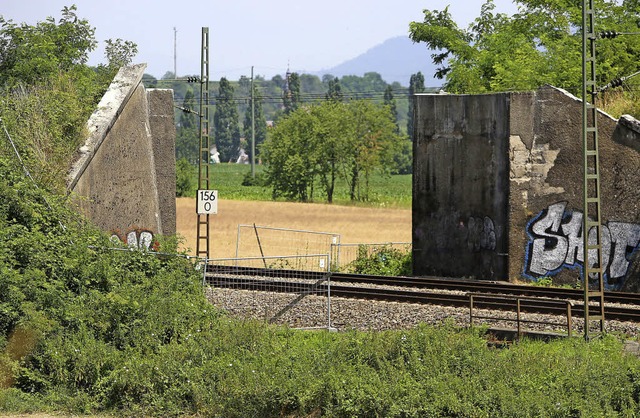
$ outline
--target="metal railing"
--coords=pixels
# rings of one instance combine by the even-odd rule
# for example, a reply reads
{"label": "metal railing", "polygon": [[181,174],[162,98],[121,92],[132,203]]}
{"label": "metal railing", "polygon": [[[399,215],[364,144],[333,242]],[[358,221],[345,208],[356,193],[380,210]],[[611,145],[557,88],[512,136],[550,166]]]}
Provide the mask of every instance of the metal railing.
{"label": "metal railing", "polygon": [[[523,335],[523,324],[536,324],[557,327],[559,326],[566,327],[568,337],[572,336],[573,323],[572,316],[572,312],[573,302],[565,300],[545,298],[539,298],[499,295],[490,295],[474,293],[467,294],[469,298],[469,316],[470,326],[474,326],[474,319],[481,319],[487,321],[494,321],[515,322],[518,339]],[[558,305],[558,309],[563,311],[566,319],[566,323],[560,323],[549,320],[529,319],[523,319],[522,302],[532,302],[536,304],[543,303],[553,305]],[[492,305],[503,305],[505,301],[512,301],[516,316],[515,318],[511,317],[489,316],[488,315],[474,314],[474,309],[489,309],[496,310]],[[478,307],[475,303],[485,306],[482,308]]]}
{"label": "metal railing", "polygon": [[332,254],[332,245],[340,244],[341,234],[334,233],[263,226],[241,224],[238,225],[235,257],[265,257],[287,255],[294,255],[298,256],[310,254]]}

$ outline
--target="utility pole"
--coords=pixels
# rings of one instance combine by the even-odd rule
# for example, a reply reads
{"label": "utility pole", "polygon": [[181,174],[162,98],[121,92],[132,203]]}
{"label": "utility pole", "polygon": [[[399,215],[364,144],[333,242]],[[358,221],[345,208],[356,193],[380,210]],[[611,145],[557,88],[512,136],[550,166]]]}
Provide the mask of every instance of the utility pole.
{"label": "utility pole", "polygon": [[252,178],[255,179],[255,111],[254,98],[255,100],[254,93],[254,68],[252,65],[251,70],[251,136],[252,134],[251,143],[251,168]]}
{"label": "utility pole", "polygon": [[586,340],[590,339],[590,322],[597,322],[600,334],[604,332],[605,315],[604,310],[604,289],[602,239],[599,150],[598,141],[598,130],[597,125],[598,111],[595,103],[598,92],[596,81],[596,44],[594,0],[583,0],[582,29],[582,105],[582,131],[584,170],[583,175],[583,223],[582,227],[584,259],[583,274],[584,304],[584,335]]}
{"label": "utility pole", "polygon": [[198,218],[197,226],[196,256],[208,259],[210,255],[210,214],[217,214],[217,192],[210,191],[210,153],[211,149],[210,145],[209,128],[209,27],[202,27],[201,67],[200,88],[200,113],[199,136],[199,159],[198,164],[199,168],[198,189],[196,201],[197,213]]}
{"label": "utility pole", "polygon": [[178,78],[177,69],[177,31],[176,27],[172,28],[174,29],[174,78],[176,79]]}

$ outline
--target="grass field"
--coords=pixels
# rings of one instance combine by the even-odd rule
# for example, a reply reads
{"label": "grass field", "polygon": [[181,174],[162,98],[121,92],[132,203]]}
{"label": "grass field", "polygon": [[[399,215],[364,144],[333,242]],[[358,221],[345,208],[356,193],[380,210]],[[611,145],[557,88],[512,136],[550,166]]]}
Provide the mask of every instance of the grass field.
{"label": "grass field", "polygon": [[[219,191],[218,214],[210,217],[210,239],[211,256],[217,258],[235,256],[237,229],[239,224],[255,225],[279,228],[297,229],[341,234],[341,243],[411,242],[411,175],[395,176],[374,175],[370,183],[371,202],[349,202],[347,185],[343,183],[337,186],[335,204],[272,201],[270,189],[259,186],[243,186],[242,181],[250,170],[249,165],[227,164],[216,164],[211,166],[211,188]],[[195,198],[177,198],[177,233],[184,238],[183,248],[195,255],[197,231],[196,226]],[[255,168],[258,174],[262,172],[262,165]]]}
{"label": "grass field", "polygon": [[[410,209],[412,200],[412,175],[384,175],[377,173],[371,176],[369,183],[369,201],[352,202],[349,198],[349,191],[347,183],[343,180],[337,181],[334,196],[334,205],[395,208]],[[251,170],[249,165],[221,163],[211,165],[210,180],[212,189],[218,190],[221,199],[238,200],[249,200],[272,201],[272,195],[270,187],[258,186],[242,186],[243,180]],[[318,185],[313,202],[324,203],[326,199]],[[195,196],[195,188],[197,188],[197,171],[194,167],[193,176],[193,185],[194,189],[189,195]],[[260,176],[263,171],[263,165],[256,165],[256,175]]]}

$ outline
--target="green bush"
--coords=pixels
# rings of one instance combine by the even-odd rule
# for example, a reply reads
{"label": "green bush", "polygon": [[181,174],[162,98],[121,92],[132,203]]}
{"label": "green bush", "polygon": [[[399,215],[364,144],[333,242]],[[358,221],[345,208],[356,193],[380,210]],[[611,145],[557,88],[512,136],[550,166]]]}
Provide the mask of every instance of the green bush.
{"label": "green bush", "polygon": [[263,173],[260,173],[256,172],[254,177],[251,171],[248,171],[244,177],[242,181],[242,186],[257,186],[266,187],[266,181],[264,177]]}
{"label": "green bush", "polygon": [[197,174],[196,168],[191,165],[186,158],[183,157],[176,161],[176,197],[193,197],[196,193],[194,186],[194,179]]}
{"label": "green bush", "polygon": [[356,260],[348,264],[344,270],[351,273],[362,274],[392,276],[408,276],[412,275],[412,261],[410,252],[401,250],[388,245],[372,249],[367,245],[360,245],[358,248],[358,254]]}

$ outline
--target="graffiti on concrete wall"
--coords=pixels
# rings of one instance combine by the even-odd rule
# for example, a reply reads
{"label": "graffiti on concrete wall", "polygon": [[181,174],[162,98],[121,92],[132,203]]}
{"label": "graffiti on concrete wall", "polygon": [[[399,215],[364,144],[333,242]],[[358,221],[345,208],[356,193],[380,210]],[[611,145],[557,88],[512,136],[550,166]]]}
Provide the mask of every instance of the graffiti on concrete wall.
{"label": "graffiti on concrete wall", "polygon": [[[564,268],[581,268],[584,263],[583,226],[583,213],[579,211],[566,211],[567,202],[560,202],[551,205],[528,223],[527,228],[529,239],[527,246],[524,274],[529,277],[534,278],[554,275]],[[602,226],[601,242],[602,246],[604,274],[605,279],[608,284],[615,284],[626,275],[630,262],[630,255],[639,248],[640,240],[640,224],[617,222],[611,221]],[[593,227],[589,232],[588,239],[590,244],[596,242],[596,231]],[[594,264],[597,259],[597,250],[591,249],[589,253],[590,263]]]}
{"label": "graffiti on concrete wall", "polygon": [[483,218],[470,217],[467,224],[467,229],[468,233],[467,238],[467,243],[469,250],[477,252],[483,250],[495,250],[496,246],[496,234],[493,220],[487,216]]}
{"label": "graffiti on concrete wall", "polygon": [[153,232],[145,229],[135,228],[123,234],[116,231],[112,232],[111,239],[114,242],[122,242],[132,248],[156,251],[158,244],[154,239],[154,236]]}

